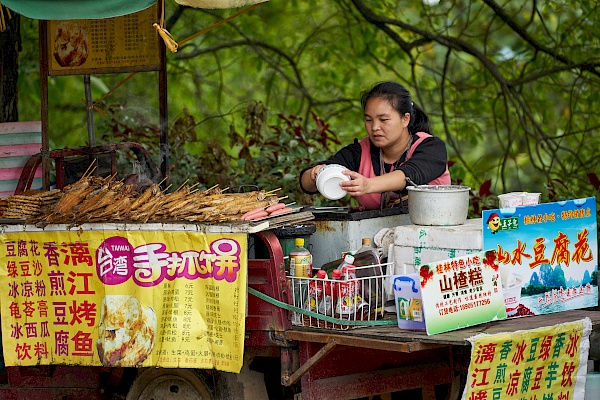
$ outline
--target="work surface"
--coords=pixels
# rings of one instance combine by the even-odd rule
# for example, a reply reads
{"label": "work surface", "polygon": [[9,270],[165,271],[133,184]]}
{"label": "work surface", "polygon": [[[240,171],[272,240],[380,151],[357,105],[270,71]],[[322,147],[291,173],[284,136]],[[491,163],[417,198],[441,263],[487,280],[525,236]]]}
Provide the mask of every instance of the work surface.
{"label": "work surface", "polygon": [[591,318],[593,329],[591,340],[590,359],[600,359],[600,311],[578,310],[569,311],[497,321],[444,333],[429,335],[425,332],[419,332],[400,329],[396,326],[370,327],[351,329],[345,331],[320,329],[296,326],[286,332],[286,339],[325,343],[334,342],[339,345],[356,346],[402,352],[410,352],[450,345],[469,346],[467,339],[480,333],[493,334],[532,329],[580,320],[586,317]]}

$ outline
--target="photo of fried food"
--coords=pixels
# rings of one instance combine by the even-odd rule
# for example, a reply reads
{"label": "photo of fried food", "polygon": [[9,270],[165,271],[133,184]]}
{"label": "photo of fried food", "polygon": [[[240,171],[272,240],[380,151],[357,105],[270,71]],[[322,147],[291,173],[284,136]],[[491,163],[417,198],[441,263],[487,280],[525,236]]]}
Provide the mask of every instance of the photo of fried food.
{"label": "photo of fried food", "polygon": [[55,34],[53,55],[58,64],[63,67],[69,67],[80,66],[87,60],[88,54],[88,40],[86,28],[81,27],[76,21],[62,21],[57,24]]}
{"label": "photo of fried food", "polygon": [[157,320],[155,312],[150,306],[143,308],[137,298],[127,295],[105,295],[100,312],[99,333],[97,344],[98,355],[103,366],[118,367],[132,367],[141,364],[150,354],[154,345],[157,325]]}

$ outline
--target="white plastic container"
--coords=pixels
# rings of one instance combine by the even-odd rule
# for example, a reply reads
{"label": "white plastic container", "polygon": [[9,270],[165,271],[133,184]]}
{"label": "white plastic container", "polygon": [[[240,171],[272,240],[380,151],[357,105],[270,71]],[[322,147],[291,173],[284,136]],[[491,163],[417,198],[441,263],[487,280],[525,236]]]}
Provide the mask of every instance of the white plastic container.
{"label": "white plastic container", "polygon": [[504,208],[512,208],[523,205],[523,196],[512,193],[508,193],[504,194],[498,195],[499,203],[499,208],[503,209]]}
{"label": "white plastic container", "polygon": [[404,274],[402,275],[394,275],[391,279],[393,285],[396,308],[397,319],[399,328],[403,329],[424,331],[426,329],[425,322],[425,317],[423,312],[422,297],[420,286],[419,274]]}
{"label": "white plastic container", "polygon": [[539,204],[541,193],[526,193],[525,196],[524,205],[535,205]]}
{"label": "white plastic container", "polygon": [[333,200],[337,200],[342,198],[348,193],[340,187],[340,182],[350,180],[350,177],[343,174],[342,171],[346,170],[347,168],[341,165],[335,164],[330,164],[322,168],[317,175],[316,180],[316,185],[319,192],[328,199]]}

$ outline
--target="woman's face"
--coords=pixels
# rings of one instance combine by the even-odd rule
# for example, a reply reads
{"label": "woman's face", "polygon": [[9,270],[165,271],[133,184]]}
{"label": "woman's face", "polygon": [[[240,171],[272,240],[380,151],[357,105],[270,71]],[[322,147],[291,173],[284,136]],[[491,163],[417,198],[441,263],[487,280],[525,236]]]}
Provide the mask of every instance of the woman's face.
{"label": "woman's face", "polygon": [[399,140],[404,136],[408,135],[408,123],[411,121],[409,112],[402,116],[393,108],[389,102],[384,99],[378,98],[371,98],[366,102],[364,118],[366,131],[374,145],[383,149],[398,146],[406,145],[405,140]]}

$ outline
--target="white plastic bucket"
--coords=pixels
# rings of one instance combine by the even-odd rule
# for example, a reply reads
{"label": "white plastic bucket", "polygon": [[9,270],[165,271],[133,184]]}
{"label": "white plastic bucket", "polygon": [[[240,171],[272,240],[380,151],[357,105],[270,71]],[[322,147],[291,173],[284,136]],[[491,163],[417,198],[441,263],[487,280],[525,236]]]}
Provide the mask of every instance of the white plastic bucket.
{"label": "white plastic bucket", "polygon": [[425,317],[423,312],[422,297],[420,286],[419,275],[415,274],[410,274],[396,275],[392,276],[392,282],[394,291],[398,324],[399,328],[413,330],[425,330]]}

